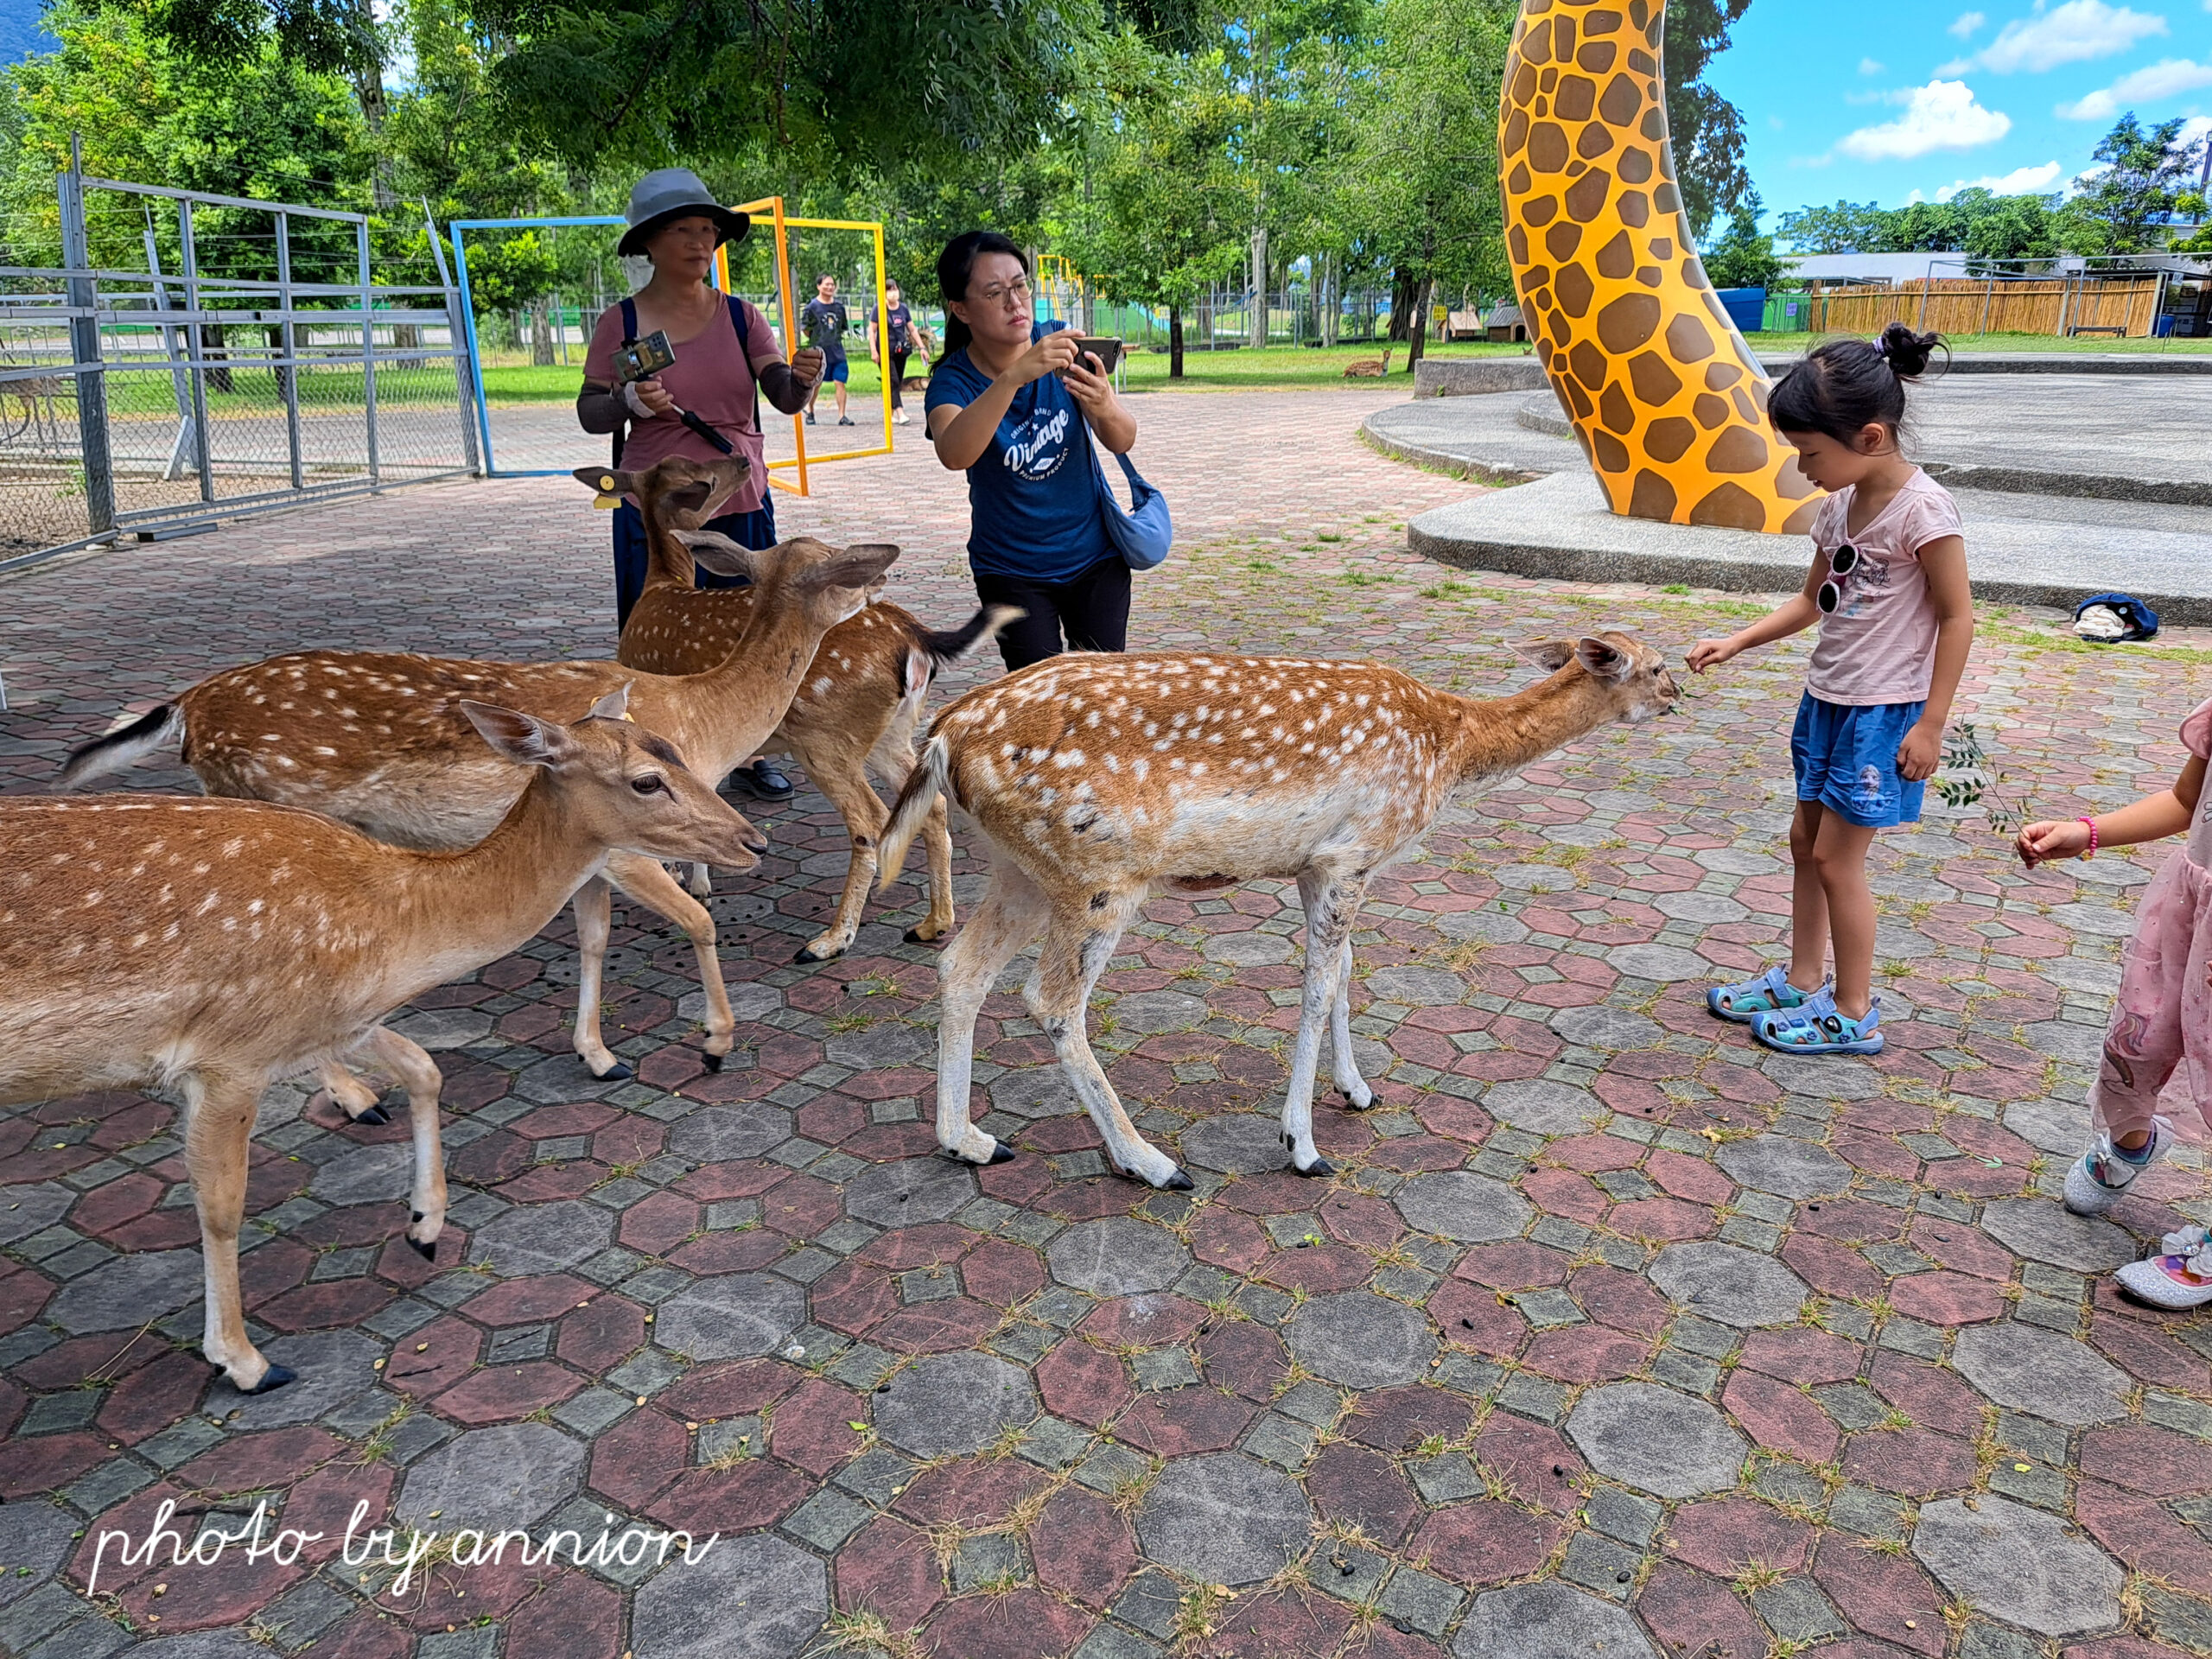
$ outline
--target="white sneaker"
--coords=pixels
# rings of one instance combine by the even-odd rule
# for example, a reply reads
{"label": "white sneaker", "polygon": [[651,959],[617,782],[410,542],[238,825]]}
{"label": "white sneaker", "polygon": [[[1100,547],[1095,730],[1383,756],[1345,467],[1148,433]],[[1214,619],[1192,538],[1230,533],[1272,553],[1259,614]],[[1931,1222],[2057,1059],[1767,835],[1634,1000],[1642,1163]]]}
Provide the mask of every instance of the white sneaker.
{"label": "white sneaker", "polygon": [[893,416],[893,423],[901,425],[909,423],[909,416],[902,410],[894,412]]}
{"label": "white sneaker", "polygon": [[2080,1216],[2101,1216],[2117,1205],[2130,1183],[2167,1150],[2173,1139],[2171,1122],[2164,1117],[2154,1117],[2151,1141],[2139,1154],[2121,1153],[2113,1144],[2109,1135],[2103,1135],[2068,1171],[2063,1185],[2063,1202],[2069,1211]]}
{"label": "white sneaker", "polygon": [[2161,1242],[2161,1254],[2146,1260],[2126,1264],[2114,1275],[2123,1290],[2138,1300],[2162,1308],[2184,1310],[2212,1303],[2212,1238],[2204,1226],[2196,1225],[2164,1236]]}

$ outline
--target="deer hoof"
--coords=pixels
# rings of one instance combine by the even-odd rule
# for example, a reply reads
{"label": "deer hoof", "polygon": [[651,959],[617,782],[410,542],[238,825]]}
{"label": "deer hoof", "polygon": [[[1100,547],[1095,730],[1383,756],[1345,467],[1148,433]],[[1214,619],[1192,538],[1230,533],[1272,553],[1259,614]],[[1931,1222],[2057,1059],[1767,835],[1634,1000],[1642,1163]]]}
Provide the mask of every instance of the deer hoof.
{"label": "deer hoof", "polygon": [[391,1121],[390,1114],[380,1102],[372,1103],[349,1120],[353,1124],[374,1126],[388,1124]]}
{"label": "deer hoof", "polygon": [[635,1077],[634,1069],[626,1063],[618,1060],[605,1071],[593,1073],[597,1080],[604,1082],[628,1080]]}
{"label": "deer hoof", "polygon": [[1176,1168],[1160,1185],[1160,1190],[1171,1191],[1193,1191],[1194,1184],[1190,1177],[1179,1168]]}
{"label": "deer hoof", "polygon": [[943,937],[943,931],[926,931],[921,926],[908,929],[903,936],[905,942],[914,944],[931,944],[938,942]]}
{"label": "deer hoof", "polygon": [[435,1261],[435,1241],[422,1242],[410,1237],[406,1242],[424,1261]]}
{"label": "deer hoof", "polygon": [[1016,1155],[1014,1148],[1004,1141],[1000,1141],[995,1143],[993,1153],[988,1162],[992,1165],[1001,1164],[1012,1160]]}
{"label": "deer hoof", "polygon": [[798,950],[793,958],[794,964],[810,964],[833,960],[845,953],[842,948],[817,950],[814,944],[810,944]]}
{"label": "deer hoof", "polygon": [[1315,1178],[1332,1176],[1337,1172],[1334,1167],[1325,1157],[1317,1157],[1309,1166],[1299,1167],[1294,1160],[1292,1168],[1294,1173],[1302,1177]]}
{"label": "deer hoof", "polygon": [[271,1362],[268,1365],[260,1382],[250,1389],[242,1389],[240,1392],[248,1395],[264,1395],[296,1381],[296,1373],[285,1366]]}
{"label": "deer hoof", "polygon": [[703,1054],[702,1058],[706,1069],[709,1072],[719,1072],[723,1069],[724,1058],[723,1055],[709,1052]]}
{"label": "deer hoof", "polygon": [[1365,1111],[1376,1105],[1379,1098],[1371,1089],[1363,1089],[1358,1094],[1345,1090],[1344,1096],[1350,1109],[1356,1111]]}

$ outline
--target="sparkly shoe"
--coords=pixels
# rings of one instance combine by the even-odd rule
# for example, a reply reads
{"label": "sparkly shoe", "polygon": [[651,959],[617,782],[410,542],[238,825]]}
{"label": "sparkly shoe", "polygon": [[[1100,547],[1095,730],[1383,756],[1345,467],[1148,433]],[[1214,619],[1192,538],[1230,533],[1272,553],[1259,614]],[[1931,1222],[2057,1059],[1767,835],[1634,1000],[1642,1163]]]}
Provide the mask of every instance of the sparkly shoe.
{"label": "sparkly shoe", "polygon": [[2164,1309],[2188,1310],[2212,1303],[2212,1237],[2203,1225],[2194,1225],[2164,1236],[2161,1242],[2161,1254],[2147,1260],[2129,1263],[2117,1269],[2115,1278],[2124,1291],[2138,1300]]}
{"label": "sparkly shoe", "polygon": [[2167,1150],[2173,1139],[2170,1120],[2154,1116],[2151,1141],[2134,1153],[2118,1148],[2108,1134],[2101,1135],[2094,1145],[2068,1170],[2063,1184],[2063,1201],[2067,1210],[2080,1216],[2101,1216],[2114,1207],[2124,1195],[2129,1184]]}

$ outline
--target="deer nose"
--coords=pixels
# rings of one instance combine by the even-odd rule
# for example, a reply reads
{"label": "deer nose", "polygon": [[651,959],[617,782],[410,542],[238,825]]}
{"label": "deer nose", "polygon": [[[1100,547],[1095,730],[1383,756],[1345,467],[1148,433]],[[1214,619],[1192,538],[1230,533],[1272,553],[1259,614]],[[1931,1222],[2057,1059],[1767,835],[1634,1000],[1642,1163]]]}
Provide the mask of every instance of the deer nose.
{"label": "deer nose", "polygon": [[766,837],[757,832],[746,837],[742,842],[745,849],[757,857],[766,855],[769,844]]}

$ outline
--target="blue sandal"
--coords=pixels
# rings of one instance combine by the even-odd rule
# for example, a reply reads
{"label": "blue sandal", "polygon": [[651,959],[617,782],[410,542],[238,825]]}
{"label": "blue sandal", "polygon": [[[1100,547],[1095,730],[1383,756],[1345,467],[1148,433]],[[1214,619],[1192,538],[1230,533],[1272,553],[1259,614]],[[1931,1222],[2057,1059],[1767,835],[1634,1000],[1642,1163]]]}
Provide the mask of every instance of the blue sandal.
{"label": "blue sandal", "polygon": [[1787,983],[1786,969],[1777,963],[1761,976],[1732,986],[1709,988],[1706,995],[1709,1010],[1719,1018],[1748,1025],[1762,1014],[1797,1009],[1808,1001],[1808,995]]}
{"label": "blue sandal", "polygon": [[1866,1016],[1855,1020],[1840,1014],[1830,989],[1824,988],[1797,1009],[1759,1014],[1751,1022],[1754,1039],[1778,1052],[1804,1054],[1873,1054],[1882,1052],[1885,1040],[1879,1029],[1879,996],[1874,998]]}

